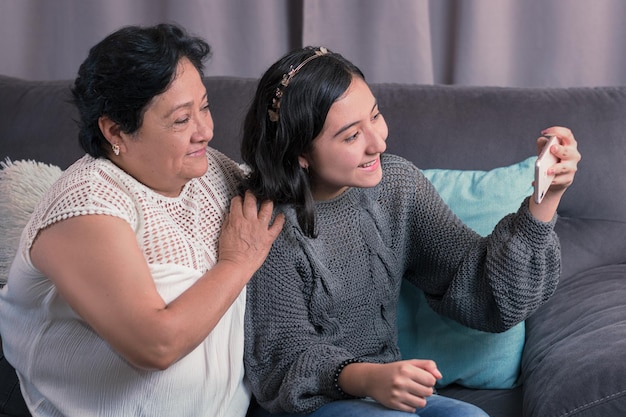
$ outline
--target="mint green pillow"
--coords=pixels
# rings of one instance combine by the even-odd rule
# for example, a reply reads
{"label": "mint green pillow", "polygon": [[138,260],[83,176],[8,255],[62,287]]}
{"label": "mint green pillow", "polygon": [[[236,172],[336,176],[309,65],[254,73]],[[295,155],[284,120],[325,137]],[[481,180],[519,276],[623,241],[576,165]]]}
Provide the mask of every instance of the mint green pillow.
{"label": "mint green pillow", "polygon": [[[525,341],[525,326],[523,322],[502,333],[487,333],[465,327],[453,320],[435,313],[428,305],[422,292],[406,281],[402,286],[398,310],[399,346],[404,358],[434,359],[444,377],[436,385],[441,388],[454,382],[469,388],[488,389],[502,389],[513,388],[519,384],[520,367],[522,352]],[[482,236],[487,236],[504,216],[518,210],[524,198],[532,194],[532,186],[535,157],[531,157],[519,163],[487,171],[475,171],[432,169],[423,171],[455,214]]]}

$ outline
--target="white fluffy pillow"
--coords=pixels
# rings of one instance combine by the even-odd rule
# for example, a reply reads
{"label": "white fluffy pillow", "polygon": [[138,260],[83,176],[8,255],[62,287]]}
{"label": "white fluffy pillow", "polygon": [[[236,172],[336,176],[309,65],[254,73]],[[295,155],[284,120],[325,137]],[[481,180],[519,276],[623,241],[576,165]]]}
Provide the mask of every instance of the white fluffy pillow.
{"label": "white fluffy pillow", "polygon": [[0,286],[6,282],[9,269],[17,250],[21,234],[31,215],[36,205],[45,191],[58,179],[62,172],[60,168],[56,166],[30,160],[11,161],[7,158],[4,162],[0,161]]}

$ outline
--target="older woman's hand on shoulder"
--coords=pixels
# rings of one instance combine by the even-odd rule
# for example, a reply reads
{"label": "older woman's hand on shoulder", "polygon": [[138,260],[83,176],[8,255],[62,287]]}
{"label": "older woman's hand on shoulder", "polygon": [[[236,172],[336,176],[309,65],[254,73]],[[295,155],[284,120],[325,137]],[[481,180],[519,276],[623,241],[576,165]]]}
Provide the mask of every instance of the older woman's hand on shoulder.
{"label": "older woman's hand on shoulder", "polygon": [[284,222],[284,214],[278,214],[272,221],[273,203],[269,201],[263,201],[259,206],[255,197],[250,191],[246,191],[244,197],[236,196],[231,201],[230,212],[223,225],[219,243],[218,256],[218,263],[225,262],[232,263],[238,271],[242,272],[242,277],[247,281],[262,264],[266,257],[274,241],[282,229]]}

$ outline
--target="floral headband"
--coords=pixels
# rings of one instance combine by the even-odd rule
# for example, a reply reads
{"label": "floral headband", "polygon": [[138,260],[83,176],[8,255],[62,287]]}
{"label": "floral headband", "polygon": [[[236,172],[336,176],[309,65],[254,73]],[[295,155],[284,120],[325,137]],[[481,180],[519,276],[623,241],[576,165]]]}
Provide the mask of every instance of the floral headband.
{"label": "floral headband", "polygon": [[276,89],[274,98],[272,100],[272,108],[268,110],[269,117],[272,122],[277,122],[279,119],[280,102],[284,92],[284,90],[289,84],[295,75],[310,61],[321,56],[328,54],[328,50],[324,47],[320,47],[319,49],[314,51],[314,55],[307,58],[296,67],[291,66],[290,71],[285,74],[283,74],[282,79],[279,85]]}

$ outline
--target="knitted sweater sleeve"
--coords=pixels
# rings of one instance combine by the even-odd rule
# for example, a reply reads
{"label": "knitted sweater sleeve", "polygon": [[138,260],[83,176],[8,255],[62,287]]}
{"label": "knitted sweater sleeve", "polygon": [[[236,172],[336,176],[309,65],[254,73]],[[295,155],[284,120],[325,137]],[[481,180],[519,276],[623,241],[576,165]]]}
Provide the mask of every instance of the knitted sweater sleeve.
{"label": "knitted sweater sleeve", "polygon": [[[530,212],[527,197],[516,212],[502,218],[489,236],[482,237],[467,226],[450,210],[427,179],[418,171],[416,178],[417,184],[402,186],[406,181],[399,179],[396,187],[387,186],[384,190],[394,190],[383,197],[395,201],[402,196],[412,196],[404,205],[409,211],[405,213],[407,234],[398,229],[396,239],[403,241],[406,252],[405,278],[423,290],[429,303],[434,310],[472,328],[490,332],[504,331],[527,318],[554,293],[560,274],[561,261],[559,240],[554,230],[557,215],[549,222],[542,222],[534,218]],[[389,174],[390,178],[407,178],[406,163],[388,163],[388,171],[399,170],[394,174]]]}

